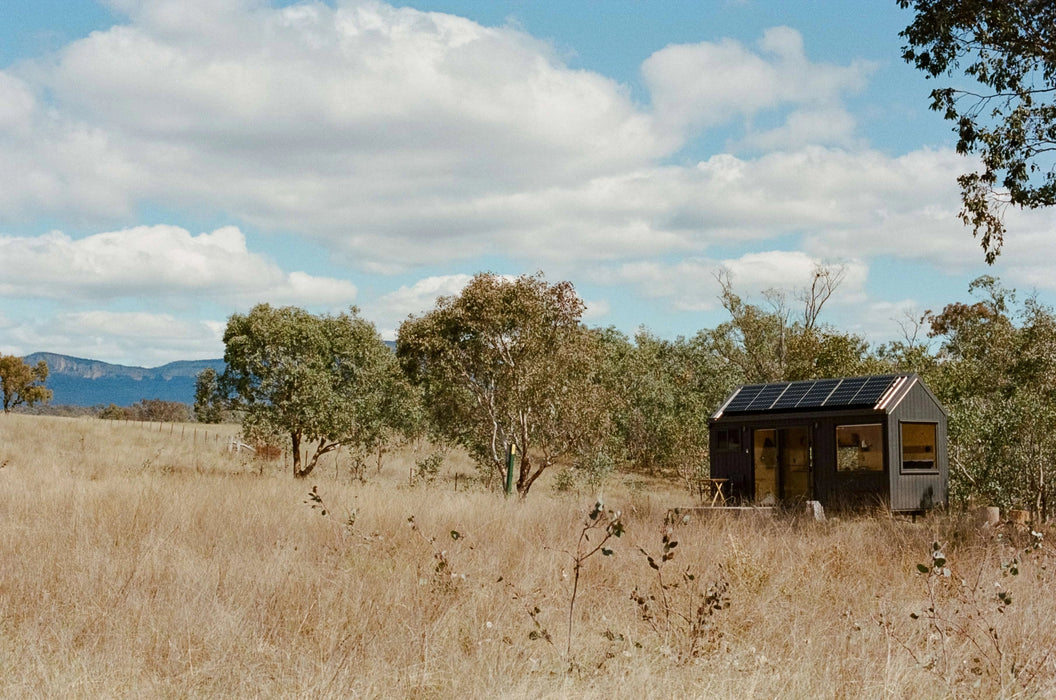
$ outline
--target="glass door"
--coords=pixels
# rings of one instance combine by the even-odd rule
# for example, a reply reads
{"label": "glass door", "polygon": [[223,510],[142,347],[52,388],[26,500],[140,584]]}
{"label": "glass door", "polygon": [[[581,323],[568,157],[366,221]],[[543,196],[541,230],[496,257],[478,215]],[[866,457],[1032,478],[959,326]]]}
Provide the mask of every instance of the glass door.
{"label": "glass door", "polygon": [[811,479],[812,457],[810,434],[809,428],[804,426],[783,429],[779,431],[779,455],[781,496],[785,499],[795,500],[799,499],[806,500],[811,497]]}
{"label": "glass door", "polygon": [[805,426],[777,429],[758,429],[753,431],[754,499],[756,503],[766,505],[775,503],[779,499],[810,499],[812,491],[812,449],[810,428]]}
{"label": "glass door", "polygon": [[757,504],[771,504],[776,503],[779,493],[778,488],[778,472],[777,468],[778,460],[777,431],[773,429],[761,429],[753,431],[754,477],[754,499]]}

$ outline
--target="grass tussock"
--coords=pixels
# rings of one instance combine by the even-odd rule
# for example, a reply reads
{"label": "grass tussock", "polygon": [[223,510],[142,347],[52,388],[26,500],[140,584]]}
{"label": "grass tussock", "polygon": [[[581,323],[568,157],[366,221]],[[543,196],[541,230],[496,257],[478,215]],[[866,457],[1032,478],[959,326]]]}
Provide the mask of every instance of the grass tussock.
{"label": "grass tussock", "polygon": [[[392,453],[354,479],[339,455],[306,481],[294,481],[283,467],[226,451],[226,440],[96,420],[0,415],[0,697],[833,697],[1050,697],[1056,694],[1056,615],[1050,534],[1007,528],[981,531],[959,516],[937,516],[914,523],[874,512],[821,523],[794,515],[667,518],[667,508],[687,501],[678,491],[612,479],[602,520],[619,515],[625,532],[605,545],[613,552],[584,560],[574,609],[570,609],[576,547],[594,501],[588,494],[557,494],[540,484],[524,503],[468,486],[469,463],[450,456],[432,486],[412,486],[415,452]],[[569,656],[569,615],[574,623]]]}

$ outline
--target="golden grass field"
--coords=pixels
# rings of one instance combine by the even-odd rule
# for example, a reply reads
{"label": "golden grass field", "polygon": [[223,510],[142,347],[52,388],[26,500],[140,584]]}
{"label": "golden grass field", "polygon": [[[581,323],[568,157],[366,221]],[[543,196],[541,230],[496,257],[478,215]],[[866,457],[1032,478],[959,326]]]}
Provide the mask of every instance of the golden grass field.
{"label": "golden grass field", "polygon": [[[626,533],[607,542],[614,554],[585,559],[573,615],[571,655],[567,653],[574,552],[593,498],[588,492],[557,493],[541,482],[523,503],[462,484],[456,492],[450,475],[474,471],[465,460],[447,464],[434,486],[409,486],[410,452],[387,456],[380,474],[369,468],[366,483],[350,480],[339,461],[328,460],[308,480],[296,481],[277,463],[265,465],[226,451],[226,437],[203,439],[201,426],[165,426],[0,414],[0,696],[7,698],[126,697],[404,697],[1007,698],[1056,698],[1056,601],[1051,540],[1011,526],[982,531],[959,515],[934,516],[915,522],[878,513],[850,515],[820,523],[795,514],[759,517],[713,513],[671,526],[675,556],[661,566],[664,582],[681,584],[662,593],[642,547],[660,561],[667,508],[693,502],[671,484],[616,476],[605,486],[605,507],[621,511]],[[330,511],[325,517],[307,496],[313,485]],[[651,619],[644,619],[633,592],[650,601]],[[931,569],[934,540],[948,562]]]}

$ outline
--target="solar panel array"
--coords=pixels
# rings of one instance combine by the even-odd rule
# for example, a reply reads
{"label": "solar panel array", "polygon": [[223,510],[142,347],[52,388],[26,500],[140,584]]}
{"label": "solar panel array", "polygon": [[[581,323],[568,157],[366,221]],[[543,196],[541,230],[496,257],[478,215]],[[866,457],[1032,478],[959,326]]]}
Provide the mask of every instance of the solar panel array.
{"label": "solar panel array", "polygon": [[748,385],[741,387],[729,401],[723,410],[724,414],[761,412],[776,410],[791,410],[874,406],[900,375],[880,375],[876,376],[841,379],[828,379]]}

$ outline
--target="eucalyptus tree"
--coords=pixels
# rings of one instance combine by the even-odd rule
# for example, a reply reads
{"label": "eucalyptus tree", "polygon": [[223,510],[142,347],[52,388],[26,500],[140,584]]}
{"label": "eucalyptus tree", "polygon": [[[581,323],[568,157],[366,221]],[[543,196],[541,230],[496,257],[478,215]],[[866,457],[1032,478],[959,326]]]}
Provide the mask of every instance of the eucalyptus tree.
{"label": "eucalyptus tree", "polygon": [[1000,506],[1030,508],[1043,518],[1047,517],[1056,453],[1056,316],[1051,308],[1031,297],[1019,304],[1014,291],[1004,288],[996,278],[984,276],[972,283],[969,290],[981,297],[976,303],[952,303],[930,318],[932,337],[942,339],[932,385],[950,412],[951,494],[962,499],[972,496]]}
{"label": "eucalyptus tree", "polygon": [[617,408],[615,422],[622,436],[629,461],[636,469],[673,473],[681,475],[692,474],[706,467],[708,450],[708,418],[736,383],[725,364],[710,351],[704,333],[691,338],[662,339],[641,328],[632,343],[623,338],[627,348],[621,352],[612,394],[620,398],[613,404]]}
{"label": "eucalyptus tree", "polygon": [[796,314],[785,291],[771,289],[763,293],[767,305],[751,303],[736,293],[730,276],[723,272],[718,275],[721,290],[720,299],[730,318],[712,330],[702,332],[702,340],[729,372],[728,377],[732,384],[799,380],[823,377],[838,377],[872,373],[881,368],[881,364],[871,352],[867,342],[857,335],[841,331],[819,320],[822,309],[835,293],[842,279],[842,270],[820,265],[815,271],[812,285],[794,293],[794,297],[803,303],[802,315]]}
{"label": "eucalyptus tree", "polygon": [[[293,475],[299,479],[309,475],[324,455],[342,446],[372,450],[383,439],[397,409],[396,402],[401,390],[400,373],[392,352],[383,342],[372,324],[359,317],[356,309],[336,315],[315,315],[295,307],[274,307],[260,303],[247,314],[231,315],[224,334],[226,370],[218,381],[221,392],[229,398],[231,408],[242,413],[245,433],[288,436],[293,458]],[[304,445],[312,451],[305,462],[301,452]]]}
{"label": "eucalyptus tree", "polygon": [[219,389],[219,375],[213,367],[207,367],[197,375],[196,380],[195,400],[193,406],[195,419],[202,423],[219,423],[223,420],[224,408],[223,401]]}
{"label": "eucalyptus tree", "polygon": [[410,379],[420,387],[426,409],[436,430],[446,439],[465,448],[489,477],[504,474],[511,445],[518,454],[516,489],[523,498],[541,475],[559,460],[573,462],[589,458],[604,450],[609,434],[600,346],[597,335],[580,325],[584,304],[569,281],[550,284],[540,275],[509,278],[490,273],[476,275],[458,295],[439,297],[433,310],[403,322],[398,331],[397,354]]}
{"label": "eucalyptus tree", "polygon": [[931,78],[949,77],[949,83],[931,91],[931,107],[955,124],[958,153],[980,155],[981,168],[958,177],[963,205],[960,217],[979,236],[988,262],[992,263],[999,253],[1006,232],[1001,213],[1008,206],[1032,209],[1056,205],[1056,61],[1056,4],[1045,0],[898,0],[899,6],[915,11],[914,21],[900,34],[908,42],[903,48],[903,58]]}
{"label": "eucalyptus tree", "polygon": [[13,355],[0,355],[0,393],[2,393],[3,410],[6,414],[14,407],[20,405],[32,406],[37,403],[46,403],[52,398],[52,392],[43,385],[49,374],[47,363],[42,359],[34,366],[27,363],[20,357]]}

